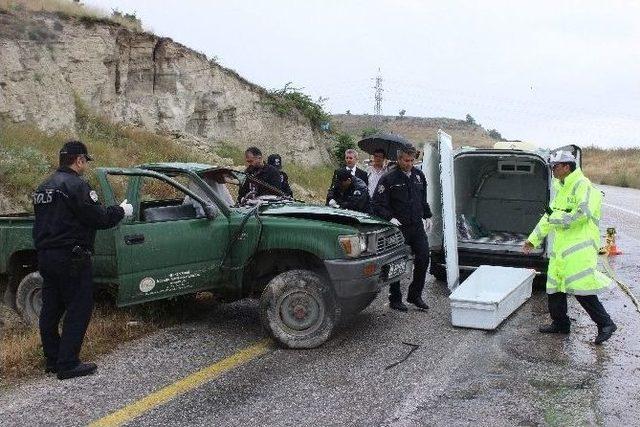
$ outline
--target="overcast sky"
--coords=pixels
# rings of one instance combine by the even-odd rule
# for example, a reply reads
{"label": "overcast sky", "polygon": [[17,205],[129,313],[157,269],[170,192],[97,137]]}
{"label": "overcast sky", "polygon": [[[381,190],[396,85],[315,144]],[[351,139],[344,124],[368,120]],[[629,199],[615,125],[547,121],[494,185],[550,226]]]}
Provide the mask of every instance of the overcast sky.
{"label": "overcast sky", "polygon": [[248,79],[269,89],[281,88],[289,81],[315,98],[326,97],[325,107],[332,113],[374,113],[373,80],[380,68],[384,89],[382,107],[384,114],[394,115],[404,108],[408,116],[464,118],[468,112],[487,129],[496,128],[506,138],[527,140],[543,146],[557,146],[569,143],[607,147],[640,146],[640,1],[443,1],[321,0],[226,1],[84,0],[86,4],[108,11],[115,8],[125,12],[135,12],[146,29],[175,40],[218,60],[222,65],[235,70]]}

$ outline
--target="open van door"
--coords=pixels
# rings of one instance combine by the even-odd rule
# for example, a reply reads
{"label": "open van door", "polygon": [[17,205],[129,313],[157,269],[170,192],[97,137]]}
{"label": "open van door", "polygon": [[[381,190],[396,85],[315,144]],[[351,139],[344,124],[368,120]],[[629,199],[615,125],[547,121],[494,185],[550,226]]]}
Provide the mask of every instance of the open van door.
{"label": "open van door", "polygon": [[421,167],[428,184],[427,199],[433,215],[432,219],[433,223],[432,231],[428,235],[430,248],[435,250],[444,249],[445,257],[447,283],[450,290],[455,289],[459,283],[459,272],[455,198],[453,163],[453,149],[451,137],[439,129],[436,143],[426,143],[423,150],[423,161]]}
{"label": "open van door", "polygon": [[453,154],[453,148],[451,136],[441,130],[438,130],[438,148],[440,160],[440,179],[442,208],[443,240],[443,246],[445,253],[445,257],[448,289],[454,290],[459,284],[459,273],[458,250],[455,197],[454,169]]}

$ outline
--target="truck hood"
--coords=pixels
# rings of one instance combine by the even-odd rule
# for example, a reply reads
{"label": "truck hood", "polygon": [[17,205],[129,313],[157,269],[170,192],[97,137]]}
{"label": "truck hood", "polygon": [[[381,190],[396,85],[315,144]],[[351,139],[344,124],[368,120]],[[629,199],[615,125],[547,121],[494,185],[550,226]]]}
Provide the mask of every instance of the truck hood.
{"label": "truck hood", "polygon": [[261,211],[261,215],[274,216],[283,216],[331,222],[349,225],[361,224],[378,225],[390,225],[387,221],[368,214],[350,210],[332,208],[327,206],[299,204],[287,204],[285,205],[271,205]]}

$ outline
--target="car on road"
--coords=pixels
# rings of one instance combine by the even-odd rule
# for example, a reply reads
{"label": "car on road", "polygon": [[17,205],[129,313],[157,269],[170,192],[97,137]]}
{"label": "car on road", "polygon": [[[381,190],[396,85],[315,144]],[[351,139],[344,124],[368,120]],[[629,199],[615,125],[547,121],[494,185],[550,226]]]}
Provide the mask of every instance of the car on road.
{"label": "car on road", "polygon": [[[383,287],[391,282],[402,279],[411,272],[412,258],[399,229],[384,220],[362,213],[300,203],[283,196],[267,196],[235,202],[238,188],[249,180],[253,186],[267,185],[233,169],[190,163],[159,163],[130,168],[97,168],[96,175],[102,200],[109,206],[127,198],[134,207],[133,216],[122,221],[116,228],[97,232],[93,266],[95,284],[113,294],[120,307],[210,290],[224,302],[250,297],[259,298],[262,323],[279,344],[292,348],[313,348],[325,342],[341,319],[367,307]],[[33,216],[26,214],[0,216],[0,280],[4,285],[4,300],[32,324],[37,323],[40,309],[42,280],[37,271],[37,261],[32,239]]]}
{"label": "car on road", "polygon": [[464,147],[454,150],[450,136],[439,130],[437,141],[425,144],[421,167],[429,185],[427,198],[433,213],[434,226],[429,237],[431,256],[430,272],[438,279],[446,282],[451,290],[459,284],[461,272],[469,272],[481,265],[533,268],[540,277],[546,273],[551,246],[547,238],[542,246],[527,255],[522,252],[522,245],[543,214],[553,196],[552,175],[548,161],[550,154],[559,150],[571,151],[580,163],[581,149],[574,145],[561,147],[553,150],[539,149],[529,144],[520,142],[499,142],[492,148]]}

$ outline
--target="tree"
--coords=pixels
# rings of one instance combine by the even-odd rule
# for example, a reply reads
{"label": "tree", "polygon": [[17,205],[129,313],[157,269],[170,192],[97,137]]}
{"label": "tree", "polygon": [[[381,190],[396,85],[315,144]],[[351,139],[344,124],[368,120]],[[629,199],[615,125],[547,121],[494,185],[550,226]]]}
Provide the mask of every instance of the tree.
{"label": "tree", "polygon": [[495,129],[492,129],[488,131],[488,135],[493,139],[500,141],[502,141],[504,140],[500,132]]}
{"label": "tree", "polygon": [[475,119],[469,114],[467,114],[466,117],[466,122],[472,125],[475,125],[476,123]]}
{"label": "tree", "polygon": [[350,110],[346,110],[346,115],[350,115],[351,114]]}
{"label": "tree", "polygon": [[332,154],[335,162],[341,165],[344,165],[344,154],[347,149],[355,149],[356,145],[354,139],[350,134],[344,133],[339,133],[336,139],[336,143],[332,149]]}
{"label": "tree", "polygon": [[369,128],[364,128],[361,132],[361,138],[366,138],[380,132],[380,130],[376,128],[372,127],[367,127]]}
{"label": "tree", "polygon": [[403,118],[404,117],[406,113],[406,109],[401,109],[403,110],[400,110],[398,114],[399,118]]}

